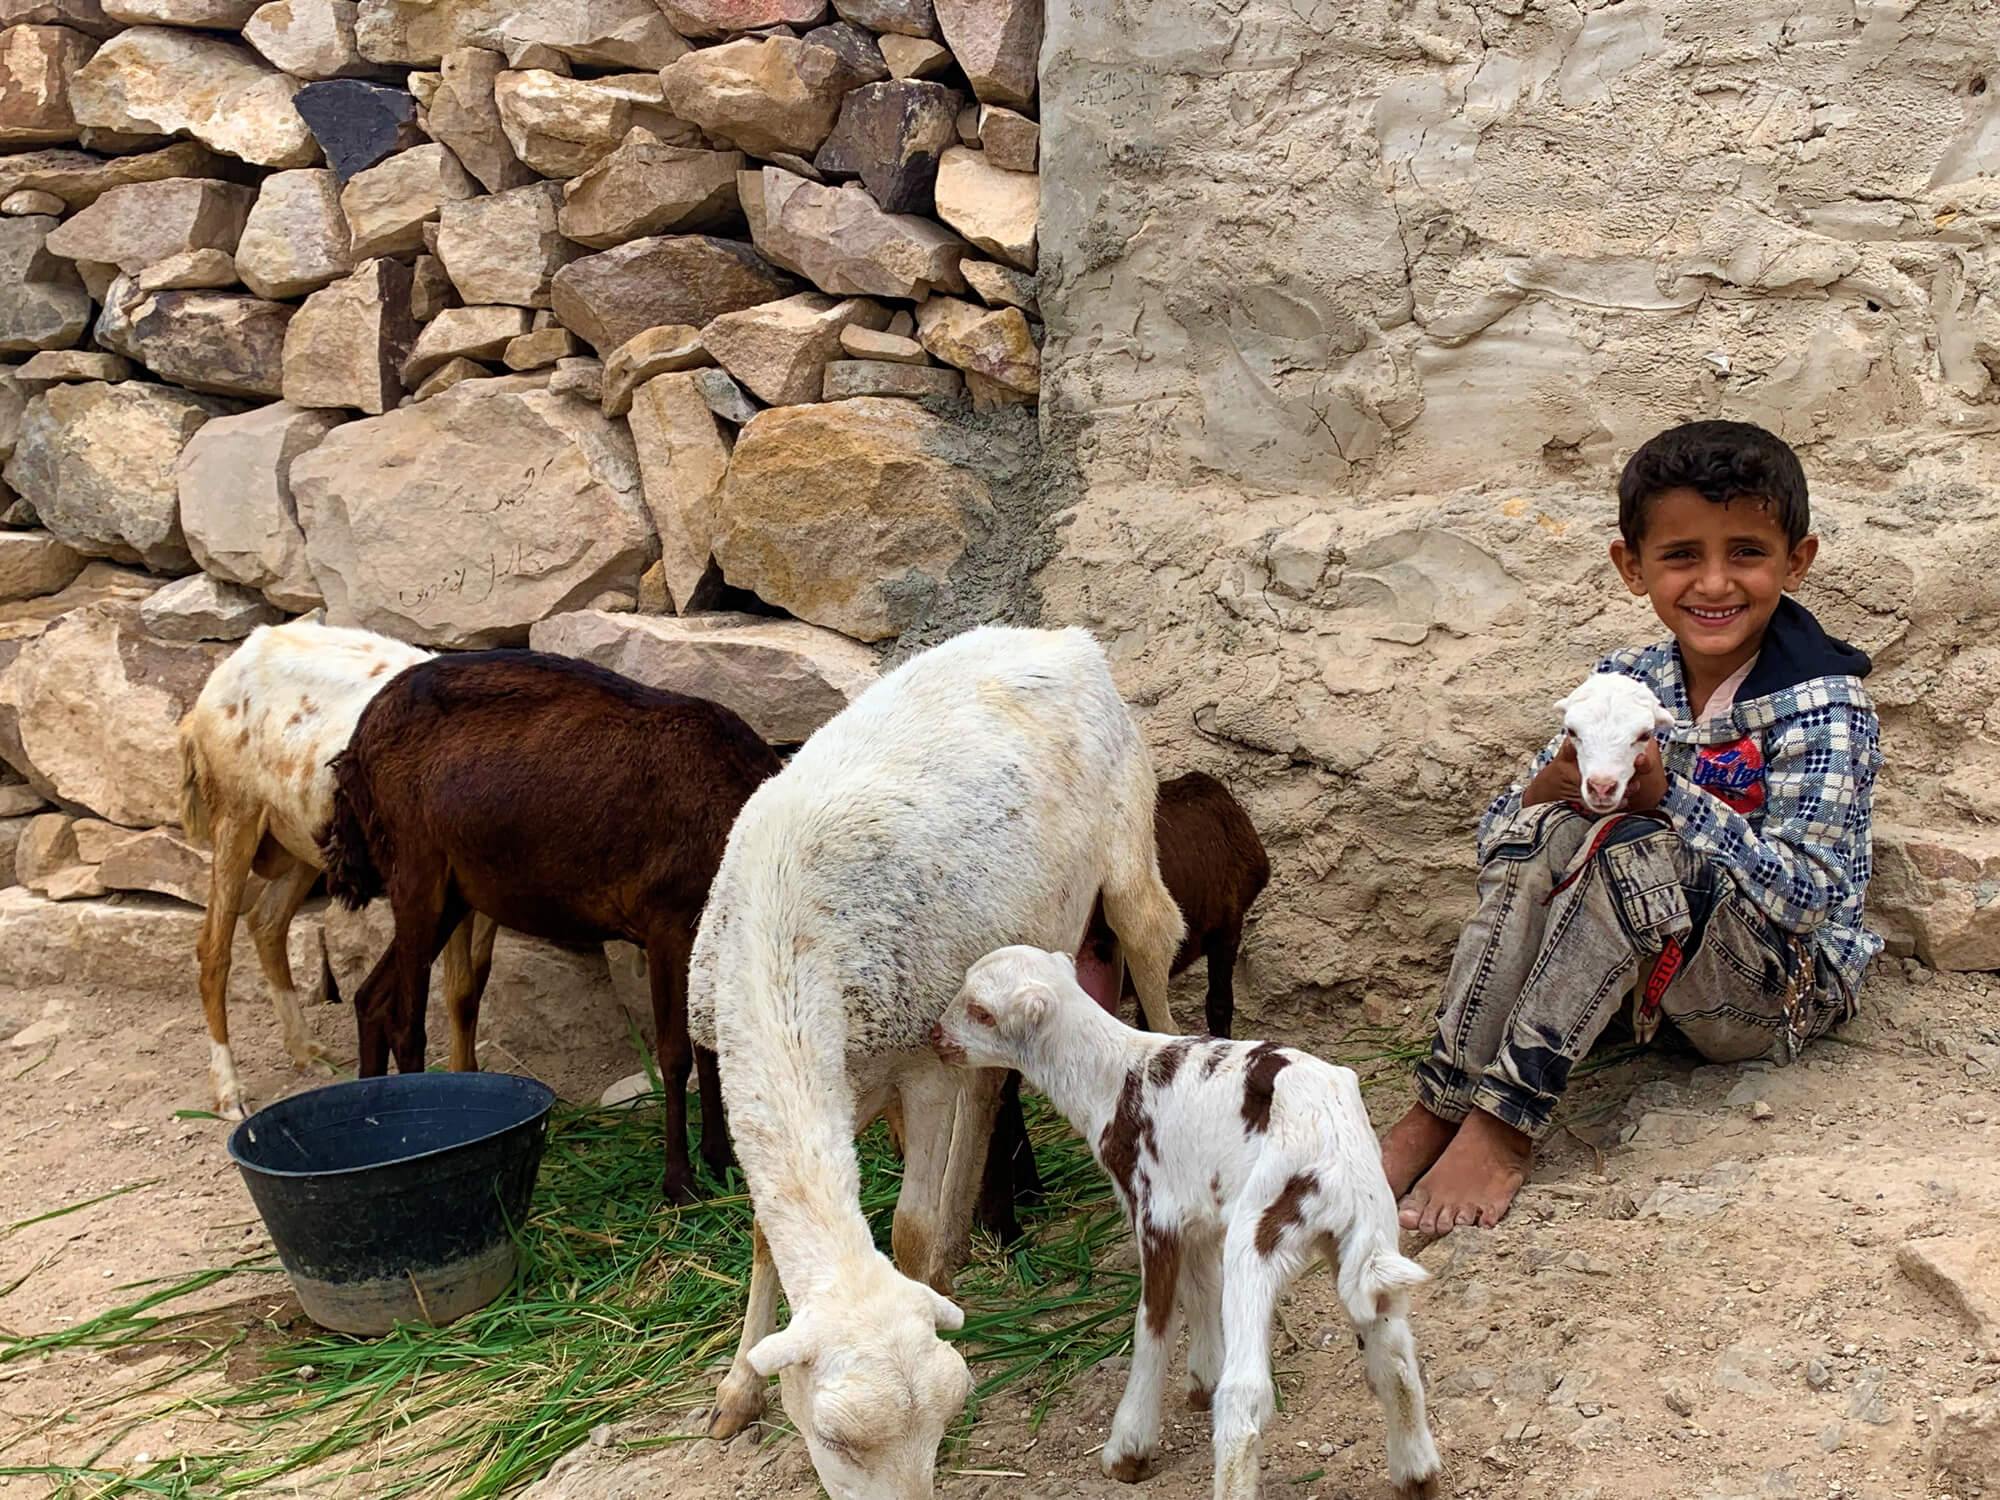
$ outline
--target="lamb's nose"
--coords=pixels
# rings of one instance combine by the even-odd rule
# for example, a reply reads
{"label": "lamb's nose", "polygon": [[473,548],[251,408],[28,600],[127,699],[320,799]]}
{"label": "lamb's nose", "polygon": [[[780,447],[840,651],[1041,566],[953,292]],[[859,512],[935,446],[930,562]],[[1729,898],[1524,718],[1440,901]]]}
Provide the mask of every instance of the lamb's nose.
{"label": "lamb's nose", "polygon": [[1592,777],[1586,781],[1586,791],[1590,800],[1596,803],[1607,803],[1615,799],[1618,789],[1616,778]]}

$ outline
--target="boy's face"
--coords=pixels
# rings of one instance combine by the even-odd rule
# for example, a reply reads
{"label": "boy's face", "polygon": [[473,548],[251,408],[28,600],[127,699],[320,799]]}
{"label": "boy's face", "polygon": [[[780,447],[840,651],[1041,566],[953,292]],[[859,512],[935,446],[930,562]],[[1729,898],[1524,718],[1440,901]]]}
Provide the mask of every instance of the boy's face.
{"label": "boy's face", "polygon": [[1658,616],[1677,639],[1689,664],[1731,672],[1755,654],[1783,592],[1796,591],[1817,553],[1817,537],[1809,534],[1793,548],[1769,506],[1747,498],[1718,505],[1688,487],[1656,495],[1650,506],[1644,535],[1636,549],[1619,540],[1611,545],[1611,557],[1632,593],[1648,597]]}

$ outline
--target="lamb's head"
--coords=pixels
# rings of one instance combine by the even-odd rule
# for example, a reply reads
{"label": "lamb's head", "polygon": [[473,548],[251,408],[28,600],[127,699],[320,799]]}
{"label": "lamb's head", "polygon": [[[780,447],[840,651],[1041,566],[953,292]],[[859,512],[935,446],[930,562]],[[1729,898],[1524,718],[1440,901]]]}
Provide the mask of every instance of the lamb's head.
{"label": "lamb's head", "polygon": [[1033,1050],[1037,1038],[1066,1004],[1080,996],[1086,1005],[1093,1003],[1077,983],[1074,961],[1068,956],[1022,945],[998,949],[977,960],[968,970],[963,985],[932,1031],[932,1046],[942,1060],[955,1066],[1020,1068]]}
{"label": "lamb's head", "polygon": [[1594,814],[1613,812],[1625,797],[1641,749],[1653,739],[1656,729],[1673,725],[1676,720],[1644,683],[1619,672],[1595,672],[1556,705],[1564,714],[1564,732],[1575,748],[1583,805]]}
{"label": "lamb's head", "polygon": [[964,1359],[936,1333],[961,1328],[964,1314],[949,1299],[899,1273],[879,1254],[870,1264],[753,1348],[748,1361],[760,1375],[779,1374],[784,1408],[806,1442],[817,1474],[831,1500],[931,1500],[937,1447],[969,1398],[973,1385]]}

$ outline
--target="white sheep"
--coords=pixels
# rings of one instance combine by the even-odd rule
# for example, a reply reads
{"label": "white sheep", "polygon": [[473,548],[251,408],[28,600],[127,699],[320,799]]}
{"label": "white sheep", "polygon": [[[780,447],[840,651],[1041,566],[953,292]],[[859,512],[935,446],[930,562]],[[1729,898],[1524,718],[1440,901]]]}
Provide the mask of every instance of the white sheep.
{"label": "white sheep", "polygon": [[1645,683],[1619,672],[1596,672],[1554,705],[1563,713],[1564,736],[1576,749],[1581,800],[1587,811],[1600,815],[1614,812],[1625,797],[1641,749],[1652,742],[1657,728],[1670,727],[1677,721]]}
{"label": "white sheep", "polygon": [[1367,1382],[1387,1416],[1389,1477],[1407,1494],[1432,1494],[1439,1470],[1408,1318],[1409,1292],[1427,1273],[1399,1253],[1396,1207],[1353,1071],[1271,1043],[1163,1036],[1132,1029],[1101,1009],[1079,984],[1069,957],[1018,946],[995,951],[974,964],[933,1037],[940,1055],[963,1067],[1019,1069],[1081,1133],[1117,1190],[1140,1247],[1142,1284],[1130,1375],[1100,1459],[1107,1474],[1128,1483],[1144,1477],[1158,1449],[1162,1389],[1180,1307],[1189,1320],[1188,1401],[1196,1409],[1213,1409],[1214,1500],[1247,1500],[1257,1494],[1262,1429],[1273,1411],[1269,1332],[1278,1297],[1317,1257],[1326,1258],[1365,1353]]}
{"label": "white sheep", "polygon": [[[1098,646],[1085,631],[975,630],[905,661],[824,726],[742,808],[698,929],[690,971],[689,1022],[696,1042],[716,1048],[732,1135],[757,1214],[749,1308],[735,1363],[720,1389],[711,1435],[726,1438],[760,1415],[766,1377],[779,1373],[784,1402],[833,1500],[916,1500],[931,1494],[937,1445],[972,1386],[963,1359],[936,1335],[962,1321],[946,1294],[964,1256],[1002,1075],[948,1069],[929,1047],[931,1029],[977,956],[1009,942],[1073,945],[1082,938],[1100,893],[1144,1005],[1170,1027],[1165,985],[1183,922],[1158,873],[1153,832],[1156,785],[1148,754]],[[907,1150],[893,1233],[894,1266],[876,1250],[861,1208],[853,1135],[899,1102]],[[788,1327],[773,1333],[780,1281],[793,1311]]]}
{"label": "white sheep", "polygon": [[[291,922],[323,867],[316,839],[332,814],[333,778],[327,764],[347,745],[362,709],[399,670],[429,658],[428,652],[373,633],[300,620],[257,629],[211,675],[178,729],[182,760],[181,821],[189,839],[211,844],[213,855],[207,914],[197,941],[200,992],[211,1040],[211,1077],[219,1114],[240,1120],[247,1106],[229,1043],[226,999],[235,927],[251,872],[268,881],[247,919],[291,1059],[303,1070],[319,1052],[309,1039],[290,968],[287,941]],[[471,1067],[471,1028],[458,1024],[462,1011],[483,986],[494,940],[494,925],[480,917],[460,926],[447,949],[447,990],[454,1019],[454,1066]]]}

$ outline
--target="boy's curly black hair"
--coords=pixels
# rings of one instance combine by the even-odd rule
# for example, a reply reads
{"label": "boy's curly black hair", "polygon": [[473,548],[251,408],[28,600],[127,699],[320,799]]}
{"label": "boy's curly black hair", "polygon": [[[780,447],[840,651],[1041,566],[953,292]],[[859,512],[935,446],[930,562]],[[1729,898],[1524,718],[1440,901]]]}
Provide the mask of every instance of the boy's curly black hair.
{"label": "boy's curly black hair", "polygon": [[1755,424],[1723,420],[1701,420],[1670,428],[1647,441],[1627,461],[1619,481],[1619,529],[1628,548],[1641,545],[1653,500],[1676,488],[1692,488],[1713,503],[1722,504],[1742,498],[1763,503],[1786,533],[1788,545],[1796,547],[1811,529],[1806,475],[1797,456],[1783,440]]}

